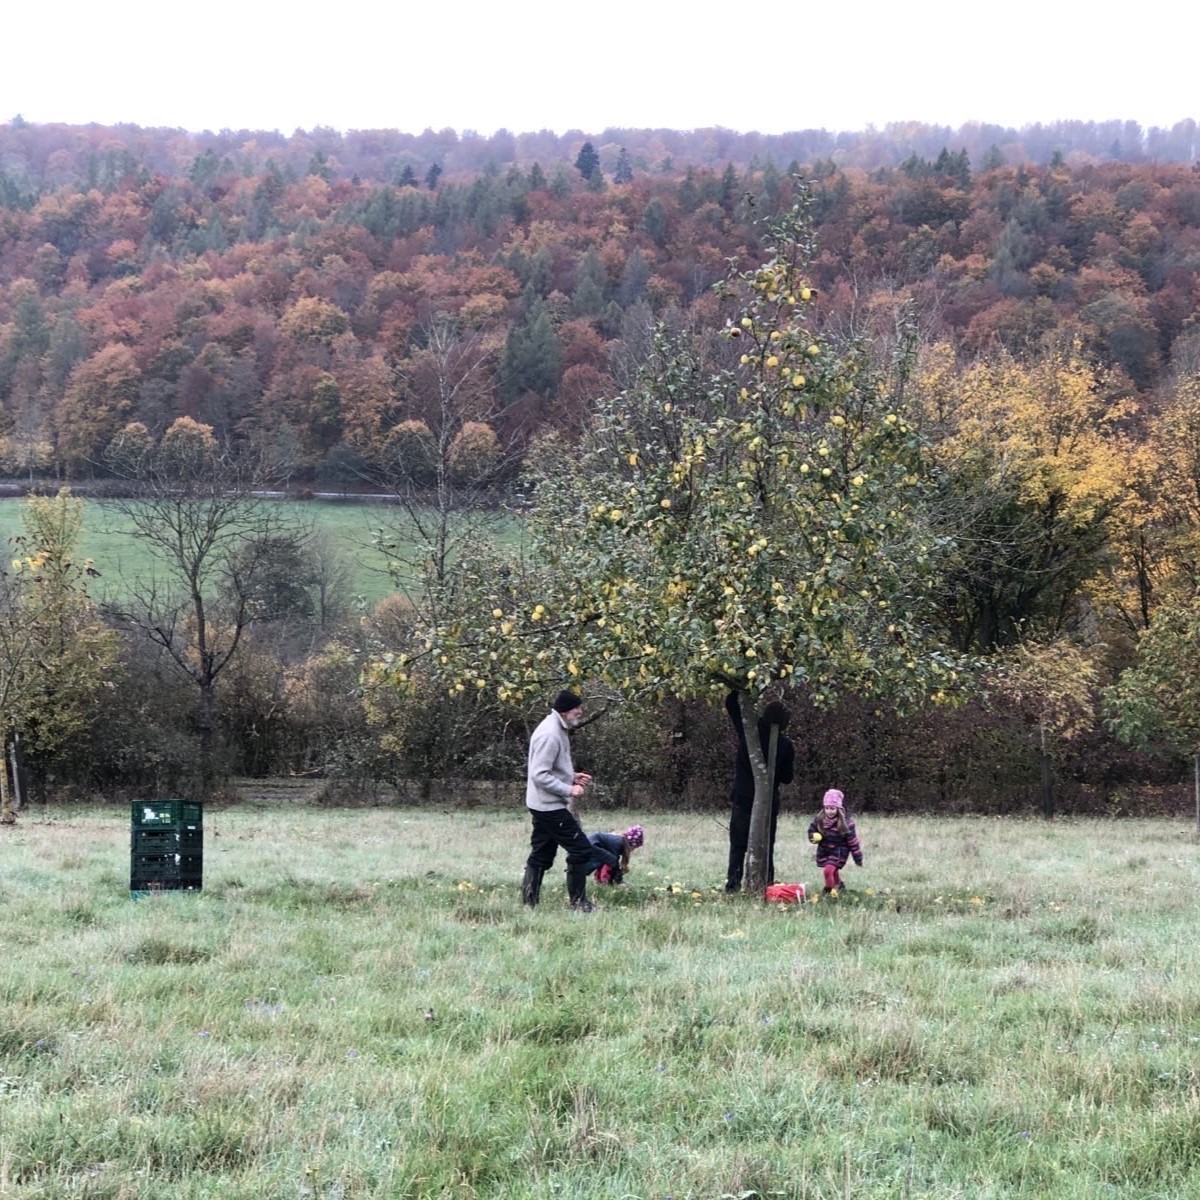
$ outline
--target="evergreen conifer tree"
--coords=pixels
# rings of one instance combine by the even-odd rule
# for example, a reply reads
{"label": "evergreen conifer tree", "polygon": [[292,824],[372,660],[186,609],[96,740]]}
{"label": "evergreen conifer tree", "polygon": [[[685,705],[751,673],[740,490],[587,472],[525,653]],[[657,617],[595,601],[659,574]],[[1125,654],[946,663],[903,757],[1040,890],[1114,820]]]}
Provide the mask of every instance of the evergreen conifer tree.
{"label": "evergreen conifer tree", "polygon": [[504,396],[510,402],[528,391],[551,398],[557,392],[562,370],[562,345],[546,307],[540,297],[533,297],[521,322],[512,326],[507,339],[503,358],[501,386]]}
{"label": "evergreen conifer tree", "polygon": [[590,182],[595,174],[599,172],[600,166],[599,156],[591,142],[587,141],[582,145],[574,165],[584,179]]}

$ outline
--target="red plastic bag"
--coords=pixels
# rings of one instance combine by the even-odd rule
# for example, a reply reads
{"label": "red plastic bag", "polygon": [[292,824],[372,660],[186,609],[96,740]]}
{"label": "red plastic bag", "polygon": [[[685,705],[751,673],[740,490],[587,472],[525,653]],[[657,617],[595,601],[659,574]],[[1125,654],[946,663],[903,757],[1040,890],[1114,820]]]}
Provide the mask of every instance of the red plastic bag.
{"label": "red plastic bag", "polygon": [[769,903],[782,903],[787,904],[803,902],[805,895],[805,888],[803,884],[775,884],[767,887],[763,898]]}

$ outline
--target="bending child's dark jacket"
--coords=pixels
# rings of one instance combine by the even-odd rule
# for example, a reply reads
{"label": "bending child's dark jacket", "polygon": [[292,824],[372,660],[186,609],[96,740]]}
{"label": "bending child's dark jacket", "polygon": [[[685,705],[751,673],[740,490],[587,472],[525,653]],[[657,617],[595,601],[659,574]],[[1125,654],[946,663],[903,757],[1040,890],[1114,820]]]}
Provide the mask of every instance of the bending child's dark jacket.
{"label": "bending child's dark jacket", "polygon": [[594,832],[587,835],[589,842],[593,845],[594,852],[592,861],[598,866],[602,863],[615,867],[619,867],[625,839],[620,834],[608,832]]}

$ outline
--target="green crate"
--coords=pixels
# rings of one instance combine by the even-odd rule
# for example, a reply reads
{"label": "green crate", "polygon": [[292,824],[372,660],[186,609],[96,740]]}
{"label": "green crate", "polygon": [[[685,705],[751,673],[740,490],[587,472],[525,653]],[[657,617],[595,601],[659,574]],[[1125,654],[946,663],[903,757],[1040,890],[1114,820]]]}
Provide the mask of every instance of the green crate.
{"label": "green crate", "polygon": [[167,855],[136,855],[131,865],[130,891],[202,889],[203,874],[201,856]]}
{"label": "green crate", "polygon": [[173,852],[169,853],[139,854],[132,854],[131,872],[133,876],[155,879],[168,878],[174,876],[199,876],[202,871],[203,859],[201,854],[182,854]]}
{"label": "green crate", "polygon": [[201,854],[203,850],[203,829],[192,827],[167,829],[146,829],[136,828],[131,831],[131,851],[135,856],[139,854]]}
{"label": "green crate", "polygon": [[201,802],[176,799],[154,801],[137,801],[132,803],[131,822],[133,828],[154,830],[184,828],[202,828],[203,807]]}

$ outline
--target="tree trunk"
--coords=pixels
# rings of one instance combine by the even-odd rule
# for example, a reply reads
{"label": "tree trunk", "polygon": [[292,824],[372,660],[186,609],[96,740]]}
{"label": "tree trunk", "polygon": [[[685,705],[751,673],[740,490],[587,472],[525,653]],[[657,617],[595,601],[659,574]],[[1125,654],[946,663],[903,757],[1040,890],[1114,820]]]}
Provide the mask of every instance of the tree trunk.
{"label": "tree trunk", "polygon": [[1051,760],[1046,748],[1046,731],[1043,724],[1040,729],[1041,800],[1043,816],[1047,819],[1053,818],[1055,811]]}
{"label": "tree trunk", "polygon": [[1194,754],[1194,786],[1195,804],[1196,824],[1197,832],[1200,833],[1200,750]]}
{"label": "tree trunk", "polygon": [[13,737],[8,749],[8,759],[11,766],[12,809],[13,813],[19,813],[25,805],[25,798],[22,785],[21,764],[19,753],[19,733]]}
{"label": "tree trunk", "polygon": [[0,765],[0,824],[14,824],[16,820],[16,812],[10,805],[7,756],[7,737],[4,730],[0,728],[0,751],[5,759]]}
{"label": "tree trunk", "polygon": [[767,885],[770,857],[770,829],[773,798],[774,769],[779,727],[771,726],[768,761],[764,759],[758,732],[757,718],[747,693],[739,691],[738,696],[747,751],[755,784],[755,792],[751,815],[748,844],[743,881],[743,891],[748,894],[762,894]]}
{"label": "tree trunk", "polygon": [[213,751],[215,708],[215,688],[212,681],[204,681],[199,684],[200,698],[198,721],[198,741],[199,742],[201,782],[206,793],[210,789],[215,778]]}

